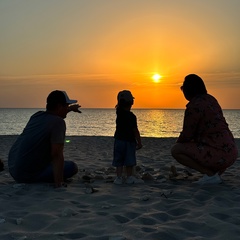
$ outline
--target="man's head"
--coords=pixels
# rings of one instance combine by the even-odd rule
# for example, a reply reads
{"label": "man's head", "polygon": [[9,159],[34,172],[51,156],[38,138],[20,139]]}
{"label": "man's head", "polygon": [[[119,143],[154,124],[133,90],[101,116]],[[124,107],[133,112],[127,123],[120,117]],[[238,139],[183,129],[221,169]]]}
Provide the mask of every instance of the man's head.
{"label": "man's head", "polygon": [[[49,111],[53,111],[57,112],[58,115],[65,118],[68,110],[68,105],[70,104],[77,103],[77,100],[73,100],[69,99],[69,98],[66,92],[65,91],[55,90],[50,93],[47,98],[47,102],[46,109]],[[66,114],[64,113],[65,111],[66,113]]]}

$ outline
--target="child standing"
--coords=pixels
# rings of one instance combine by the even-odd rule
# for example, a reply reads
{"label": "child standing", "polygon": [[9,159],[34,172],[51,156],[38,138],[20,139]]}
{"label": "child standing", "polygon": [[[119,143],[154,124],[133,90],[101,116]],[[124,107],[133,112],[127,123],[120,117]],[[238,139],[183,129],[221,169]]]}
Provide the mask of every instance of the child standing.
{"label": "child standing", "polygon": [[142,148],[141,137],[137,125],[137,119],[135,115],[130,111],[132,106],[134,102],[134,98],[131,93],[131,92],[127,90],[123,90],[118,93],[117,100],[118,102],[116,106],[116,112],[117,116],[116,121],[116,130],[114,136],[115,140],[114,145],[114,156],[112,164],[116,169],[117,176],[113,184],[122,184],[123,180],[122,175],[124,165],[126,168],[126,174],[127,176],[126,183],[130,184],[134,183],[135,179],[132,175],[133,175],[133,168],[136,164],[136,149]]}

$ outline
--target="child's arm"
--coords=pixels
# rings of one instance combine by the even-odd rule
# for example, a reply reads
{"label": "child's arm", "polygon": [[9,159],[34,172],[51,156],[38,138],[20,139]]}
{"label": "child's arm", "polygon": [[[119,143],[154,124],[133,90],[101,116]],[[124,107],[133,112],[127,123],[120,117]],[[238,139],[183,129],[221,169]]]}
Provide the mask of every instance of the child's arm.
{"label": "child's arm", "polygon": [[135,127],[134,132],[134,133],[137,144],[136,148],[137,150],[142,148],[141,137],[140,138],[140,133],[137,127],[136,129]]}

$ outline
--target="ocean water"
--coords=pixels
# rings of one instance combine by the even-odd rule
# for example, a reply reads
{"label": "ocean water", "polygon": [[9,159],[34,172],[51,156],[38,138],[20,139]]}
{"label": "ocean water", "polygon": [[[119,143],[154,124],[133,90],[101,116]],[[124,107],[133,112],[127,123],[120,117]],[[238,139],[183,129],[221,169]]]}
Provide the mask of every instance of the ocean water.
{"label": "ocean water", "polygon": [[[133,107],[132,112],[137,116],[138,122],[138,126],[142,137],[177,137],[182,129],[184,110],[176,109],[134,109]],[[116,116],[115,109],[83,109],[81,114],[70,112],[65,120],[66,121],[67,129],[66,136],[113,136],[115,129],[115,120]],[[20,134],[28,121],[31,115],[36,112],[43,109],[0,109],[0,135],[16,135]],[[240,138],[240,110],[223,110],[224,115],[235,138]]]}

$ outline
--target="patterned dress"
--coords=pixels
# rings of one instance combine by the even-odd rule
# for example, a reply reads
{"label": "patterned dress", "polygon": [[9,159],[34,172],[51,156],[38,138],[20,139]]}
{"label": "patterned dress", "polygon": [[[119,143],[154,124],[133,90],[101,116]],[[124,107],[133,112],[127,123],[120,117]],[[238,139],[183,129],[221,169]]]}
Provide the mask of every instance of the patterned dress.
{"label": "patterned dress", "polygon": [[183,144],[185,148],[186,154],[202,165],[220,173],[224,172],[226,168],[232,165],[236,161],[238,153],[234,138],[223,115],[222,109],[215,98],[208,94],[195,96],[186,106],[183,127],[177,142]]}

